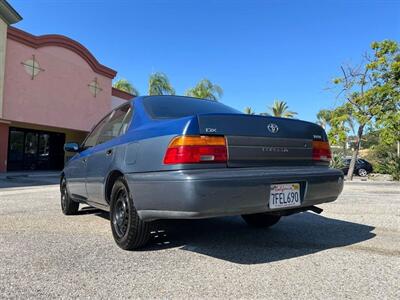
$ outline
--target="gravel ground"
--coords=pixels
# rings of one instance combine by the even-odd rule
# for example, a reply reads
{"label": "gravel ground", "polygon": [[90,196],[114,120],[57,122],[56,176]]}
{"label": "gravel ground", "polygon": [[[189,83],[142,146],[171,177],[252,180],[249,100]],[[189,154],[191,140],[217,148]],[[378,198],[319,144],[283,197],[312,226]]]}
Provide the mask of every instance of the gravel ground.
{"label": "gravel ground", "polygon": [[59,188],[53,185],[28,187],[10,188],[8,184],[0,181],[0,200],[0,298],[182,298],[186,297],[209,298],[308,298],[400,299],[400,184],[366,182],[346,183],[344,192],[336,202],[320,206],[325,210],[323,214],[304,213],[288,217],[269,230],[248,228],[239,217],[220,218],[190,221],[163,221],[157,223],[157,230],[150,245],[141,251],[129,252],[121,250],[114,244],[107,214],[85,207],[78,216],[63,217],[59,207]]}

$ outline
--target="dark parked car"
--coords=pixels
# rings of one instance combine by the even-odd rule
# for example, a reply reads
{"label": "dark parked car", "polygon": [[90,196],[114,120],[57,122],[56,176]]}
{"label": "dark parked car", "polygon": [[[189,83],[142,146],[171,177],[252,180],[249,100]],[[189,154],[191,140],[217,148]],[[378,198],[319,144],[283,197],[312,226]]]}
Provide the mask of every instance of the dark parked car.
{"label": "dark parked car", "polygon": [[[356,162],[353,174],[356,174],[362,177],[364,177],[366,176],[373,171],[373,167],[372,166],[369,162],[364,159],[357,159]],[[344,161],[344,166],[341,170],[345,173],[346,175],[349,169],[351,159],[350,158],[346,158]]]}
{"label": "dark parked car", "polygon": [[76,213],[81,202],[110,212],[111,229],[116,242],[122,249],[135,249],[145,244],[149,240],[151,222],[158,219],[188,219],[235,215],[241,215],[249,225],[264,227],[272,226],[283,216],[310,210],[318,213],[322,211],[314,205],[336,200],[343,187],[343,171],[329,168],[331,154],[327,137],[323,129],[315,124],[298,120],[272,117],[247,115],[215,101],[173,96],[148,96],[140,97],[113,110],[99,122],[81,145],[72,142],[65,145],[65,150],[75,152],[75,156],[70,159],[62,173],[60,182],[62,211],[68,215]]}

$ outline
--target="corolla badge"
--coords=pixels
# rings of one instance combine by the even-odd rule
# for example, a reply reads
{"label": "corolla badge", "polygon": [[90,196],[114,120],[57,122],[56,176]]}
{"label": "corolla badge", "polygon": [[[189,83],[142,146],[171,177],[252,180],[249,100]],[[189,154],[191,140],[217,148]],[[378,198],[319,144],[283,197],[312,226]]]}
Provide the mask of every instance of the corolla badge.
{"label": "corolla badge", "polygon": [[279,130],[279,128],[277,124],[273,123],[269,123],[267,126],[268,131],[272,133],[277,133]]}

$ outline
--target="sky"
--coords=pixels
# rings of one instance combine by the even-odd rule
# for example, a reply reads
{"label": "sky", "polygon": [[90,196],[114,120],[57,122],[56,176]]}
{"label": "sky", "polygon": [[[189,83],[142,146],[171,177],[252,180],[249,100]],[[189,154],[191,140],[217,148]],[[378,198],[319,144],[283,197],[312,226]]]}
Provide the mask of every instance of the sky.
{"label": "sky", "polygon": [[340,64],[360,64],[362,54],[369,49],[371,42],[392,39],[400,43],[400,0],[383,1],[355,0],[295,1],[259,0],[86,0],[9,0],[10,4],[21,14],[23,20],[14,26],[36,35],[53,33],[65,35],[83,44],[101,63],[118,71],[117,78],[126,78],[137,88],[142,95],[147,93],[148,75],[158,71],[166,73],[178,94],[182,94],[200,80],[206,78],[223,87],[224,94],[220,101],[242,111],[248,105],[258,113],[267,112],[275,99],[283,100],[288,103],[290,110],[298,112],[298,118],[315,122],[317,112],[323,108],[332,108],[342,102],[332,84],[332,79],[340,75]]}

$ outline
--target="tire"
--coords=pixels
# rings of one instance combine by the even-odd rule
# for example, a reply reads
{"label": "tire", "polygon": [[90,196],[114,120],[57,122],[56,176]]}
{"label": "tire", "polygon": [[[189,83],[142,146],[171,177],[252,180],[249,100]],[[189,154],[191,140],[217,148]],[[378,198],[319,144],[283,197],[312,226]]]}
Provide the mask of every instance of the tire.
{"label": "tire", "polygon": [[362,177],[366,177],[368,175],[368,171],[362,168],[361,168],[357,170],[358,175]]}
{"label": "tire", "polygon": [[253,227],[263,228],[267,228],[277,224],[281,217],[282,216],[265,213],[256,213],[258,214],[254,214],[242,215],[242,217],[247,224]]}
{"label": "tire", "polygon": [[111,192],[110,215],[110,222],[113,235],[115,241],[119,247],[125,250],[133,250],[144,246],[148,241],[150,237],[150,223],[142,221],[136,211],[132,197],[129,191],[128,186],[124,178],[120,177],[115,182]]}
{"label": "tire", "polygon": [[61,208],[64,215],[76,215],[78,211],[79,207],[79,203],[72,200],[70,196],[69,195],[67,188],[66,181],[65,177],[62,177],[60,185],[61,199]]}

